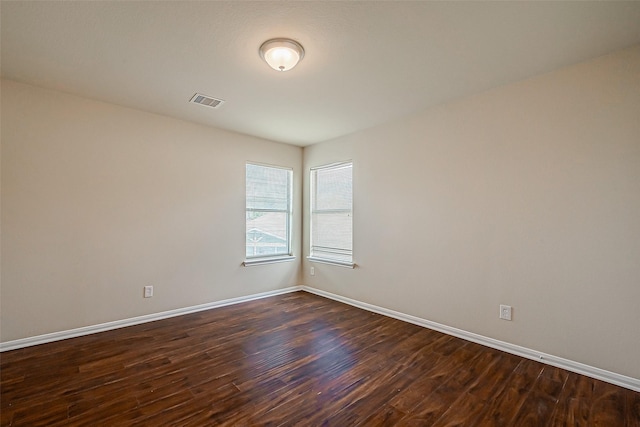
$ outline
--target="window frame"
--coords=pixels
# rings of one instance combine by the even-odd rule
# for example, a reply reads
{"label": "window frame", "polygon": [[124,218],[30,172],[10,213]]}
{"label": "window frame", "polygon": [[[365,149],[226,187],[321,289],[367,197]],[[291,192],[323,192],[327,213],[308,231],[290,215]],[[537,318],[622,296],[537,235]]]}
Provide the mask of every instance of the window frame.
{"label": "window frame", "polygon": [[[247,266],[271,263],[291,261],[295,260],[293,253],[292,235],[293,231],[293,168],[289,167],[261,163],[257,162],[247,161],[245,165],[245,253],[243,265]],[[247,256],[247,227],[246,220],[248,212],[279,213],[285,213],[286,217],[286,221],[285,225],[286,231],[286,243],[287,247],[285,253],[267,254],[262,254],[251,256]],[[285,171],[287,172],[287,209],[260,208],[249,208],[247,201],[247,186],[248,182],[247,175],[247,166],[254,166]]]}
{"label": "window frame", "polygon": [[[354,268],[356,265],[353,260],[353,193],[351,195],[351,209],[331,209],[321,210],[315,209],[315,205],[317,197],[317,171],[322,170],[340,169],[346,167],[351,167],[351,183],[353,192],[353,161],[349,160],[317,166],[310,168],[310,175],[309,220],[309,255],[307,259],[312,262],[341,266],[341,267]],[[341,212],[349,213],[351,220],[351,246],[350,253],[351,257],[350,261],[314,254],[313,230],[314,226],[313,218],[316,213],[339,213]],[[335,249],[338,251],[341,249]]]}

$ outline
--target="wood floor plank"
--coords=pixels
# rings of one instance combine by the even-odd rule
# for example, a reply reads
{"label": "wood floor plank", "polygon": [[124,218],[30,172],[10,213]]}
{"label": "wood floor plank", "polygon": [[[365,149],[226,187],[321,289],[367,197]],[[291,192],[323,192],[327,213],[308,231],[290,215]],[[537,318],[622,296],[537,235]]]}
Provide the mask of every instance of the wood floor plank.
{"label": "wood floor plank", "polygon": [[589,416],[591,408],[588,404],[590,401],[589,397],[593,394],[591,387],[593,384],[593,380],[577,374],[569,372],[563,389],[558,399],[558,403],[555,408],[550,427],[568,427],[573,426],[580,427],[589,425]]}
{"label": "wood floor plank", "polygon": [[626,393],[627,397],[626,416],[626,425],[630,427],[640,427],[640,393]]}
{"label": "wood floor plank", "polygon": [[363,310],[301,291],[110,331],[3,353],[0,358],[0,426],[194,426],[293,425],[316,426],[568,426],[595,425],[640,427],[640,393],[635,392]]}
{"label": "wood floor plank", "polygon": [[600,382],[595,385],[593,404],[591,406],[590,423],[595,426],[602,426],[615,425],[625,419],[626,401],[626,396],[619,394],[619,387],[604,382]]}
{"label": "wood floor plank", "polygon": [[534,389],[527,397],[515,417],[512,421],[512,425],[537,427],[546,425],[551,422],[551,415],[557,402],[557,401],[539,390]]}
{"label": "wood floor plank", "polygon": [[515,417],[527,397],[532,390],[532,386],[542,371],[543,365],[537,362],[525,359],[521,359],[511,375],[506,380],[505,388],[495,395],[487,406],[487,409],[484,416],[479,418],[475,423],[470,423],[470,425],[485,426],[508,426]]}
{"label": "wood floor plank", "polygon": [[386,405],[378,410],[374,411],[374,413],[363,420],[359,425],[370,427],[376,427],[389,426],[396,425],[406,414],[392,406]]}
{"label": "wood floor plank", "polygon": [[453,378],[442,384],[438,387],[413,409],[413,411],[400,421],[399,425],[405,426],[431,426],[444,414],[460,395],[460,388]]}
{"label": "wood floor plank", "polygon": [[448,427],[467,426],[471,420],[479,418],[486,408],[483,401],[477,397],[467,392],[459,396],[457,400],[432,424],[433,427]]}

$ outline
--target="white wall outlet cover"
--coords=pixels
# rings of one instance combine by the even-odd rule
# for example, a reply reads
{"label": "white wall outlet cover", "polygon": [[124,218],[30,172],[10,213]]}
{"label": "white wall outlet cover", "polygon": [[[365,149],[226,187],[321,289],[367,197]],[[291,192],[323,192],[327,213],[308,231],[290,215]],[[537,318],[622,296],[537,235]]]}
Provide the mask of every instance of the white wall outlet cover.
{"label": "white wall outlet cover", "polygon": [[500,305],[500,309],[499,318],[501,319],[508,320],[512,320],[512,307],[507,305]]}
{"label": "white wall outlet cover", "polygon": [[153,286],[144,286],[144,298],[149,298],[153,296]]}

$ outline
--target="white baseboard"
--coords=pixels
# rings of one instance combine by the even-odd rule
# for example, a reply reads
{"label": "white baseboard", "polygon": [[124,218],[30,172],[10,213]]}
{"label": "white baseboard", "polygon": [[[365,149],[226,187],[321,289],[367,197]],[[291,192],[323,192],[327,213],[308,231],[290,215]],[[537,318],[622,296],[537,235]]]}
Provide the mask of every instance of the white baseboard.
{"label": "white baseboard", "polygon": [[441,324],[417,317],[359,301],[307,286],[300,286],[301,290],[386,316],[431,329],[469,341],[553,366],[636,391],[640,392],[640,379],[633,378],[591,366],[505,342]]}
{"label": "white baseboard", "polygon": [[41,335],[10,341],[0,343],[0,352],[22,348],[91,334],[145,323],[216,308],[250,301],[301,290],[300,285],[286,288],[239,297],[177,309],[110,322],[84,327]]}
{"label": "white baseboard", "polygon": [[299,291],[304,291],[389,317],[431,329],[479,344],[570,371],[640,392],[640,380],[573,361],[462,330],[403,313],[366,303],[307,286],[301,285],[234,298],[188,307],[95,325],[4,342],[0,343],[0,352],[6,351],[72,338],[173,317],[250,301],[277,295]]}

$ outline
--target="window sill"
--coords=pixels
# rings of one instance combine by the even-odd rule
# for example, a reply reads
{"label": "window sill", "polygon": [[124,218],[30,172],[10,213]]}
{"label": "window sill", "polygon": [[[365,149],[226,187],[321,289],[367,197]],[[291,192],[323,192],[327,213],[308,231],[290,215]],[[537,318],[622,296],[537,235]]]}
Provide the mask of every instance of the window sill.
{"label": "window sill", "polygon": [[355,268],[356,264],[352,262],[349,262],[329,259],[313,257],[308,255],[307,259],[312,262],[334,265],[352,269]]}
{"label": "window sill", "polygon": [[293,261],[297,258],[295,256],[285,255],[283,256],[279,256],[260,258],[254,258],[245,260],[242,265],[246,267],[250,266],[266,264],[285,262]]}

